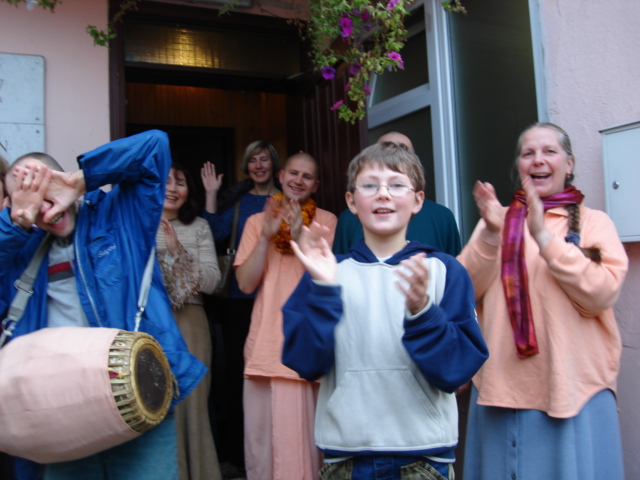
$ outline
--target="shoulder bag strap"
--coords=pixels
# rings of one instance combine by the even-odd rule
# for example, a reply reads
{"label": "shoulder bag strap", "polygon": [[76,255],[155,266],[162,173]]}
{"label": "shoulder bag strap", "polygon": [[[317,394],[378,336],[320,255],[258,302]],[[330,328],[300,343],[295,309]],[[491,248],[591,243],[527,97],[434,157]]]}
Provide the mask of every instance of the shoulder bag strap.
{"label": "shoulder bag strap", "polygon": [[140,324],[146,305],[150,289],[155,261],[155,255],[156,249],[154,245],[147,262],[143,276],[138,302],[138,311],[135,317],[135,332],[139,331]]}
{"label": "shoulder bag strap", "polygon": [[238,201],[235,206],[234,217],[229,245],[227,252],[228,254],[235,255],[236,251],[235,249],[235,245],[239,220],[240,205],[240,201]]}
{"label": "shoulder bag strap", "polygon": [[[17,323],[22,317],[30,298],[33,293],[33,285],[40,266],[53,240],[52,234],[48,233],[42,241],[31,260],[27,268],[14,284],[18,291],[12,302],[7,316],[2,322],[2,332],[0,335],[0,349],[4,344],[9,336],[10,338]],[[138,331],[142,315],[145,309],[151,284],[155,258],[155,247],[153,247],[146,265],[141,284],[140,294],[138,301],[138,311],[135,318],[135,331]]]}
{"label": "shoulder bag strap", "polygon": [[49,233],[44,237],[26,269],[14,283],[17,292],[10,306],[7,317],[2,322],[2,332],[0,336],[0,349],[4,344],[9,336],[10,338],[17,323],[22,317],[30,298],[33,293],[33,286],[41,264],[53,240],[53,236]]}

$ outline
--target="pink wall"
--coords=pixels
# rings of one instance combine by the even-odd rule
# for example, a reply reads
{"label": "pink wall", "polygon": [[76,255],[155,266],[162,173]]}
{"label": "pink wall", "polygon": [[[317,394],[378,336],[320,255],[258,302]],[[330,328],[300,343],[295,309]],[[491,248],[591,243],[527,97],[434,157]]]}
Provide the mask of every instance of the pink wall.
{"label": "pink wall", "polygon": [[[636,0],[619,0],[615,2],[575,0],[539,0],[543,32],[547,97],[550,120],[566,129],[571,136],[576,158],[576,184],[586,195],[585,204],[605,211],[601,130],[611,126],[640,120],[640,61],[638,55],[640,44],[640,2]],[[630,261],[630,269],[620,298],[615,308],[623,339],[622,371],[619,380],[619,401],[625,459],[626,479],[640,479],[640,456],[636,453],[640,447],[640,409],[638,405],[640,392],[640,242],[625,244]],[[637,215],[638,205],[629,205],[629,215]],[[633,152],[628,161],[637,161],[637,152]]]}
{"label": "pink wall", "polygon": [[23,3],[18,8],[0,0],[0,53],[40,55],[45,58],[45,118],[46,152],[58,159],[66,169],[77,169],[76,156],[110,140],[109,115],[109,103],[108,52],[106,48],[93,46],[93,40],[84,30],[89,23],[105,29],[107,14],[107,0],[64,0],[52,13],[37,7],[29,12]]}

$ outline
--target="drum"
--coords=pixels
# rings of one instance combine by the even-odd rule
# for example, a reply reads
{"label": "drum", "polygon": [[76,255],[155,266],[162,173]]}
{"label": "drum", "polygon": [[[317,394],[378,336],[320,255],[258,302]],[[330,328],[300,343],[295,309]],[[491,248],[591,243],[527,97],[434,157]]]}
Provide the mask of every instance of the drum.
{"label": "drum", "polygon": [[0,350],[0,451],[41,463],[52,463],[79,459],[123,443],[136,437],[160,423],[168,411],[173,395],[173,379],[168,362],[159,344],[149,334],[102,328],[58,327],[44,329],[14,339]]}

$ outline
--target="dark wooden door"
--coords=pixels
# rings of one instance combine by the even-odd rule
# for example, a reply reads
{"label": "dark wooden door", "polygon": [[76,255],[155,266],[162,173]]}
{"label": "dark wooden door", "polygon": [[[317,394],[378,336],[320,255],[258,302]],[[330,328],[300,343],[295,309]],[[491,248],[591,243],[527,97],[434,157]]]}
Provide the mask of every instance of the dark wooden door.
{"label": "dark wooden door", "polygon": [[288,141],[291,152],[302,150],[311,154],[318,160],[320,167],[320,186],[316,195],[316,199],[320,207],[339,215],[346,207],[345,197],[346,187],[346,173],[349,162],[366,144],[365,120],[352,125],[338,118],[337,113],[329,109],[333,104],[344,97],[344,87],[346,83],[346,72],[339,68],[336,76],[330,83],[319,76],[306,81],[299,94],[290,97],[288,108],[288,121],[287,125]]}

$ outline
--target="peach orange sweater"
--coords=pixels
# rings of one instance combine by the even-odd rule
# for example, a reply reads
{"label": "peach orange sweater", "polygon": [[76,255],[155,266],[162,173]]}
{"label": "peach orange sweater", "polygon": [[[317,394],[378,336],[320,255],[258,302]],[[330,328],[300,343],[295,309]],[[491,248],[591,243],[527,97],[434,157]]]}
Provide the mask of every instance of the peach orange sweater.
{"label": "peach orange sweater", "polygon": [[[245,367],[245,376],[261,376],[300,380],[297,373],[283,365],[281,360],[284,337],[282,325],[282,307],[298,284],[305,270],[303,265],[294,254],[280,254],[272,241],[267,251],[266,264],[253,309],[249,334],[244,347]],[[265,212],[252,215],[247,221],[234,263],[235,268],[244,263],[256,246],[262,231]],[[314,221],[329,228],[326,239],[331,246],[337,222],[337,217],[330,212],[317,208]]]}
{"label": "peach orange sweater", "polygon": [[474,285],[480,326],[489,349],[489,358],[473,380],[479,392],[478,405],[541,410],[554,417],[565,418],[574,417],[594,394],[604,389],[616,390],[616,380],[619,370],[621,347],[620,336],[612,308],[619,294],[628,266],[628,259],[613,223],[605,213],[581,206],[581,246],[601,248],[602,262],[598,264],[585,257],[577,247],[563,240],[568,231],[567,212],[564,208],[555,208],[545,212],[545,225],[556,235],[542,252],[525,225],[525,254],[529,280],[529,295],[540,353],[524,360],[517,357],[501,279],[501,256],[500,239],[492,239],[482,219],[458,258],[469,272]]}

